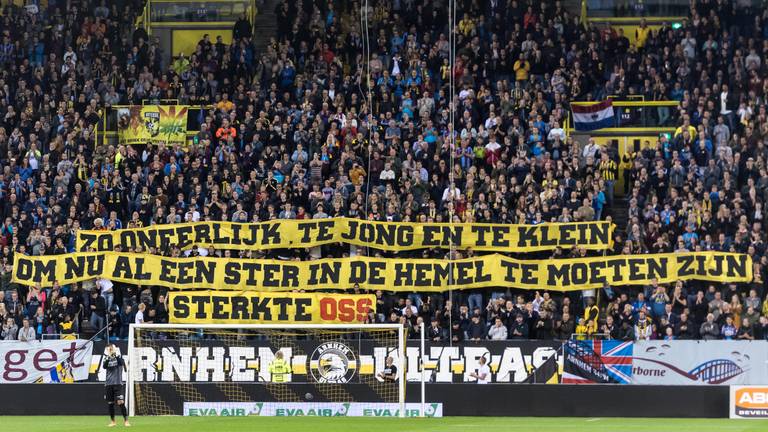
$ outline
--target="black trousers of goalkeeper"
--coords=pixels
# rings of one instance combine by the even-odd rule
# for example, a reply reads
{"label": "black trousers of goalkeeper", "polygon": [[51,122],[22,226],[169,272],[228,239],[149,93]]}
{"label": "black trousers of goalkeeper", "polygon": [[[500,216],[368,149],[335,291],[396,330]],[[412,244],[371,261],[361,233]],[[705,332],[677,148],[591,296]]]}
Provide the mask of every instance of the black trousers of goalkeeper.
{"label": "black trousers of goalkeeper", "polygon": [[123,385],[105,385],[105,399],[107,402],[111,420],[114,421],[115,417],[115,404],[119,405],[123,419],[127,421],[128,415],[125,404]]}

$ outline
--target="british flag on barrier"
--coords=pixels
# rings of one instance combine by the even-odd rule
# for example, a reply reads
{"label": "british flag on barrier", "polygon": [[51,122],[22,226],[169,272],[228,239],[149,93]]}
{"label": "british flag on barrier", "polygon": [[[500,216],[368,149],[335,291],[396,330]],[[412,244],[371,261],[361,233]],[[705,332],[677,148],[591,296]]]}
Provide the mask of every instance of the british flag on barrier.
{"label": "british flag on barrier", "polygon": [[627,384],[631,382],[632,374],[633,343],[611,340],[606,341],[598,340],[570,340],[565,343],[564,350],[564,369],[562,383],[580,384],[597,383],[612,383]]}

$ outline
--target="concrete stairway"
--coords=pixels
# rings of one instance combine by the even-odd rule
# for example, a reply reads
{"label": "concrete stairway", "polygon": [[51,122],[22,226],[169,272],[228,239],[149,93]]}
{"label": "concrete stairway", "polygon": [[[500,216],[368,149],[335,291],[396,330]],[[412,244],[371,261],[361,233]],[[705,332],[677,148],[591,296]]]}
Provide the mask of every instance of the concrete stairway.
{"label": "concrete stairway", "polygon": [[276,37],[277,33],[277,26],[275,10],[280,1],[276,0],[264,0],[262,4],[259,6],[258,11],[253,24],[254,30],[253,35],[253,40],[256,50],[256,54],[260,56],[264,52],[265,52],[271,37]]}

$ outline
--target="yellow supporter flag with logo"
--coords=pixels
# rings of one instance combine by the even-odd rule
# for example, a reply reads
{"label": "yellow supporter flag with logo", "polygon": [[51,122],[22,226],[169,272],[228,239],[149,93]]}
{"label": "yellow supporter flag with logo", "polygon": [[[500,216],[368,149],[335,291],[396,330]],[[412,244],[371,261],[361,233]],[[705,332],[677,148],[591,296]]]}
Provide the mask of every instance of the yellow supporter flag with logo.
{"label": "yellow supporter flag with logo", "polygon": [[172,105],[167,106],[157,105],[147,105],[145,106],[133,106],[117,109],[118,133],[119,144],[128,145],[137,145],[152,144],[163,142],[169,146],[186,144],[188,106]]}

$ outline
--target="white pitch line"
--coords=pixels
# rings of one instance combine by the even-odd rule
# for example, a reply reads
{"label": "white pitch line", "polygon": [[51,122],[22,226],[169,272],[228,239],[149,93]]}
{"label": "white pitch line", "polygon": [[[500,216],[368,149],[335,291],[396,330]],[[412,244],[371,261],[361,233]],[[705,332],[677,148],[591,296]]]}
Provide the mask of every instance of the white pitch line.
{"label": "white pitch line", "polygon": [[601,418],[592,418],[585,421],[589,422],[592,422],[601,420]]}

